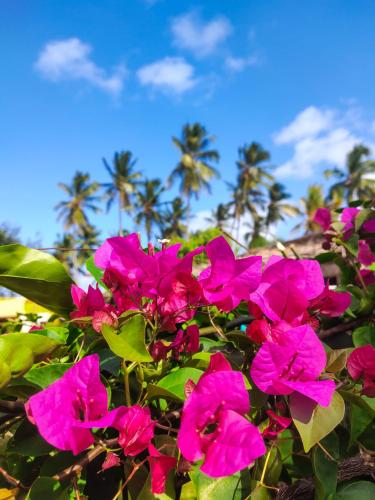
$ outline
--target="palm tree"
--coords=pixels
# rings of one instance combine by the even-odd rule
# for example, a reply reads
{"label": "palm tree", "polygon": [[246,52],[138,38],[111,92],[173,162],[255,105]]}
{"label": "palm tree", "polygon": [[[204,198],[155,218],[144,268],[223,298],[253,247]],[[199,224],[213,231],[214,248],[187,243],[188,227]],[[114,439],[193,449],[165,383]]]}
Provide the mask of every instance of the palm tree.
{"label": "palm tree", "polygon": [[219,172],[211,164],[219,162],[219,154],[217,150],[209,148],[216,138],[208,135],[205,127],[198,123],[191,124],[187,124],[183,127],[181,139],[173,137],[172,141],[179,150],[181,154],[180,161],[172,172],[169,178],[169,184],[178,179],[180,180],[180,193],[186,198],[187,210],[187,225],[189,228],[190,216],[190,203],[193,194],[197,200],[201,191],[203,188],[211,193],[210,184],[211,180],[215,177],[219,177]]}
{"label": "palm tree", "polygon": [[289,199],[291,195],[287,193],[284,185],[275,181],[270,187],[268,192],[269,194],[269,203],[267,209],[267,215],[265,219],[265,224],[268,229],[272,223],[274,224],[280,221],[284,221],[288,217],[295,217],[301,213],[299,209],[295,205],[285,202],[285,200]]}
{"label": "palm tree", "polygon": [[297,224],[293,229],[293,231],[298,231],[304,228],[304,233],[306,234],[320,230],[320,226],[313,221],[314,216],[317,209],[325,206],[325,202],[323,194],[323,187],[319,184],[313,184],[308,187],[307,197],[301,197],[301,203],[303,207],[304,220]]}
{"label": "palm tree", "polygon": [[259,225],[259,220],[258,209],[265,209],[265,196],[263,188],[269,188],[270,184],[273,180],[273,176],[267,171],[270,167],[263,164],[270,159],[270,153],[266,150],[258,143],[252,142],[249,146],[245,145],[239,149],[239,159],[237,162],[238,173],[236,185],[231,184],[233,200],[230,204],[233,208],[234,224],[237,223],[237,236],[239,232],[240,222],[243,215],[247,212],[251,215],[254,227]]}
{"label": "palm tree", "polygon": [[210,216],[206,218],[207,221],[212,224],[217,228],[221,230],[224,229],[225,224],[229,218],[229,210],[230,208],[228,204],[221,203],[217,205],[216,209],[212,211]]}
{"label": "palm tree", "polygon": [[58,220],[63,219],[64,221],[64,230],[74,229],[76,231],[88,228],[90,224],[85,211],[90,210],[95,213],[99,212],[100,210],[97,204],[99,197],[94,195],[99,188],[99,184],[96,182],[90,182],[90,177],[88,173],[83,173],[78,171],[74,176],[71,185],[60,183],[57,185],[66,192],[69,197],[68,201],[61,201],[55,208],[58,212]]}
{"label": "palm tree", "polygon": [[355,146],[348,154],[346,160],[346,173],[337,168],[325,170],[325,174],[327,178],[333,176],[340,180],[329,189],[328,199],[331,200],[344,197],[347,204],[354,200],[363,199],[369,199],[375,196],[375,179],[369,175],[375,172],[375,161],[368,159],[372,151],[364,145],[360,144]]}
{"label": "palm tree", "polygon": [[182,238],[186,236],[187,228],[185,223],[187,215],[187,207],[180,198],[177,197],[172,200],[172,202],[168,202],[168,207],[163,216],[164,219],[167,223],[163,231],[163,235],[167,238]]}
{"label": "palm tree", "polygon": [[243,224],[251,229],[245,233],[244,237],[245,241],[248,245],[249,248],[252,248],[264,246],[269,243],[266,238],[262,233],[265,227],[265,218],[257,214],[255,218],[253,218],[252,223],[246,222]]}
{"label": "palm tree", "polygon": [[111,167],[103,157],[103,163],[110,176],[111,181],[102,185],[105,189],[105,193],[104,196],[107,201],[107,213],[116,199],[117,199],[118,206],[119,228],[119,234],[123,235],[122,218],[122,211],[124,210],[129,212],[133,207],[133,196],[135,195],[141,174],[140,172],[134,170],[136,161],[130,151],[125,151],[118,153],[116,152],[112,161],[113,166]]}
{"label": "palm tree", "polygon": [[135,220],[138,225],[144,225],[148,239],[150,242],[154,227],[158,227],[161,231],[164,221],[161,209],[160,195],[164,189],[161,185],[161,179],[145,179],[141,184],[141,189],[137,191],[136,216]]}

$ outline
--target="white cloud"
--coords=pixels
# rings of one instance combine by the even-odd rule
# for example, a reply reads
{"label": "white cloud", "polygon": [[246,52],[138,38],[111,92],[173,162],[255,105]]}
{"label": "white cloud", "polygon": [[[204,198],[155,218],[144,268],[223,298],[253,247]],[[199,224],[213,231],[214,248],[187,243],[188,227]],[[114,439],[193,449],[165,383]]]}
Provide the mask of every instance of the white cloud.
{"label": "white cloud", "polygon": [[216,17],[205,23],[196,12],[191,12],[179,16],[172,19],[171,25],[171,29],[174,39],[174,43],[177,47],[189,50],[193,52],[196,57],[205,57],[210,55],[217,49],[220,44],[228,38],[232,31],[232,26],[229,20],[223,16]]}
{"label": "white cloud", "polygon": [[274,136],[274,142],[277,144],[288,144],[306,137],[316,136],[318,134],[332,127],[334,117],[334,113],[331,109],[321,110],[313,106],[310,106],[297,115],[295,119]]}
{"label": "white cloud", "polygon": [[255,56],[243,57],[227,56],[224,62],[227,69],[234,72],[241,72],[249,66],[255,66],[259,64],[259,59]]}
{"label": "white cloud", "polygon": [[277,168],[273,174],[277,177],[309,178],[314,175],[316,168],[344,167],[347,154],[356,144],[363,142],[372,146],[366,138],[366,129],[361,134],[359,124],[347,118],[353,114],[332,109],[321,109],[310,106],[297,115],[293,121],[274,135],[274,142],[279,145],[288,145],[293,147],[293,153],[292,158]]}
{"label": "white cloud", "polygon": [[141,84],[145,86],[149,85],[158,89],[177,94],[181,94],[188,90],[192,89],[197,83],[197,81],[194,77],[194,67],[188,63],[183,58],[177,57],[165,57],[165,58],[140,68],[136,73]]}
{"label": "white cloud", "polygon": [[64,80],[82,80],[113,95],[119,95],[123,88],[123,84],[125,76],[125,67],[119,66],[109,75],[106,71],[95,64],[91,58],[92,47],[88,44],[84,43],[78,38],[67,39],[48,42],[43,48],[35,64],[36,69],[45,78],[56,82]]}

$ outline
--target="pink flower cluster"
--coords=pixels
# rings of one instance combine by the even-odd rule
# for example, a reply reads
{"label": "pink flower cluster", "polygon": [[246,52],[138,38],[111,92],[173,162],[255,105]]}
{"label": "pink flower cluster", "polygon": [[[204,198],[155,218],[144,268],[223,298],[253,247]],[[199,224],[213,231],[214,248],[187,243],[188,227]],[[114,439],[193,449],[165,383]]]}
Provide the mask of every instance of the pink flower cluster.
{"label": "pink flower cluster", "polygon": [[[176,466],[176,458],[161,454],[151,443],[154,433],[155,422],[151,419],[150,410],[136,405],[130,407],[122,406],[109,411],[108,404],[107,390],[100,380],[99,361],[99,356],[95,354],[86,357],[67,370],[63,376],[42,391],[32,396],[26,404],[27,415],[30,421],[36,425],[40,433],[47,442],[61,450],[70,450],[76,455],[94,443],[94,437],[90,429],[112,427],[119,432],[118,442],[126,456],[136,456],[148,448],[153,493],[160,493],[164,491],[164,485],[169,471]],[[112,453],[103,465],[104,468],[117,465],[119,461]]]}
{"label": "pink flower cluster", "polygon": [[[261,257],[248,257],[236,259],[229,245],[222,236],[182,257],[178,257],[179,244],[156,251],[151,245],[144,251],[136,234],[125,237],[109,238],[95,254],[95,263],[103,272],[103,281],[112,293],[113,303],[107,304],[100,289],[89,287],[87,293],[75,286],[71,290],[76,309],[71,316],[78,323],[90,319],[95,330],[99,333],[104,322],[116,327],[122,312],[130,310],[139,310],[153,326],[156,333],[176,333],[171,343],[155,340],[148,346],[155,361],[166,358],[169,353],[177,363],[182,354],[188,355],[199,351],[199,331],[196,325],[181,325],[190,321],[200,307],[215,306],[225,312],[232,311],[244,300],[255,318],[246,333],[259,347],[251,365],[249,374],[253,383],[266,394],[297,399],[302,397],[322,406],[329,406],[336,384],[323,374],[326,364],[325,350],[314,330],[319,326],[319,316],[340,316],[350,304],[350,294],[332,291],[325,284],[318,261],[294,260],[277,257],[271,258],[263,270]],[[125,455],[135,456],[147,449],[154,493],[162,493],[168,472],[176,466],[176,458],[160,453],[152,443],[155,425],[149,409],[138,406],[120,407],[109,410],[107,392],[100,379],[98,355],[91,355],[84,358],[68,370],[61,378],[39,393],[31,397],[27,404],[27,416],[38,428],[42,436],[56,448],[78,454],[95,442],[92,429],[112,427],[119,432],[118,441]],[[263,439],[275,439],[291,422],[290,418],[268,410],[269,425],[262,434],[249,420],[250,404],[243,373],[234,370],[222,353],[211,355],[209,366],[196,384],[186,380],[186,400],[183,407],[177,443],[183,456],[189,462],[202,461],[201,471],[212,477],[230,475],[248,466],[267,451]],[[353,378],[364,378],[364,390],[368,390],[373,372],[360,368],[353,352],[349,370]],[[207,253],[210,263],[196,278],[193,274],[193,257],[203,251]],[[108,455],[103,468],[119,465],[119,457]]]}
{"label": "pink flower cluster", "polygon": [[[365,267],[369,266],[375,262],[375,254],[370,247],[375,245],[375,216],[365,221],[361,226],[359,230],[360,236],[358,243],[358,261]],[[354,234],[356,218],[360,212],[360,208],[348,207],[343,210],[340,217],[340,221],[342,225],[341,236],[344,241],[348,240]],[[328,208],[319,208],[316,212],[313,220],[323,228],[328,246],[330,245],[331,238],[336,235],[336,231],[332,228],[333,221],[331,213]],[[375,273],[369,269],[361,269],[361,274],[366,286],[375,283]]]}

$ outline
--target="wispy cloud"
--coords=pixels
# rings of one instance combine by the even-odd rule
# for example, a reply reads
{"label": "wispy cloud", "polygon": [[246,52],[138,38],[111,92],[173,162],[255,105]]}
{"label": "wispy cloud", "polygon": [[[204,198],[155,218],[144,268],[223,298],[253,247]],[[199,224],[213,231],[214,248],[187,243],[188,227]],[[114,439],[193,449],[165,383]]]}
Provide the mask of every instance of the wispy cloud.
{"label": "wispy cloud", "polygon": [[255,66],[259,64],[259,58],[254,55],[253,56],[243,57],[227,56],[224,62],[227,69],[234,72],[241,72],[250,66]]}
{"label": "wispy cloud", "polygon": [[78,38],[67,39],[48,42],[43,48],[35,64],[37,71],[45,78],[52,81],[57,82],[65,80],[80,80],[111,94],[115,96],[119,95],[122,91],[126,73],[125,68],[121,65],[115,68],[111,74],[102,68],[96,65],[91,58],[92,46],[83,42]]}
{"label": "wispy cloud", "polygon": [[232,32],[232,26],[229,20],[223,16],[216,17],[206,22],[202,20],[197,12],[193,11],[179,16],[172,19],[171,24],[171,30],[174,40],[174,46],[191,51],[196,57],[201,58],[208,56],[215,52],[219,45],[227,39]]}
{"label": "wispy cloud", "polygon": [[364,129],[361,133],[359,129],[360,122],[355,123],[347,118],[353,114],[333,109],[323,109],[311,106],[298,114],[293,121],[274,135],[274,142],[278,145],[284,145],[293,147],[293,153],[291,158],[275,170],[274,174],[278,177],[287,177],[308,178],[313,176],[317,168],[324,166],[329,167],[336,166],[340,168],[344,167],[347,153],[357,144],[361,142],[370,143],[364,138],[368,135]]}
{"label": "wispy cloud", "polygon": [[181,94],[193,88],[198,82],[194,77],[194,67],[185,61],[185,59],[178,57],[167,57],[142,67],[137,71],[137,76],[142,86],[150,86],[168,93],[177,94]]}

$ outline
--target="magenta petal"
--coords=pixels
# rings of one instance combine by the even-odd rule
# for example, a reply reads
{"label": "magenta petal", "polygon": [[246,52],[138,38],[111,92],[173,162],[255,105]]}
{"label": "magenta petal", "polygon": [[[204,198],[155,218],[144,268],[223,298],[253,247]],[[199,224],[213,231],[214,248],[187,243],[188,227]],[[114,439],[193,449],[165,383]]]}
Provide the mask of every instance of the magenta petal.
{"label": "magenta petal", "polygon": [[211,477],[220,477],[230,475],[247,467],[267,451],[258,428],[236,412],[227,410],[220,413],[217,431],[214,439],[207,449],[204,463],[200,470]]}
{"label": "magenta petal", "polygon": [[283,385],[276,383],[280,380],[282,371],[290,362],[294,353],[294,349],[280,346],[270,342],[265,342],[259,350],[252,363],[250,371],[251,378],[260,390],[268,394],[279,395],[285,395],[289,394],[293,391]]}
{"label": "magenta petal", "polygon": [[314,218],[313,216],[313,221],[320,225],[324,232],[328,230],[330,227],[332,221],[331,220],[331,214],[329,209],[327,208],[319,208],[315,213]]}
{"label": "magenta petal", "polygon": [[362,240],[361,239],[358,243],[358,258],[359,262],[365,266],[370,266],[374,261],[375,263],[375,254],[373,254],[369,245],[366,241]]}
{"label": "magenta petal", "polygon": [[119,431],[119,444],[123,449],[125,455],[135,456],[140,453],[148,447],[154,435],[154,430],[155,422],[152,421],[149,408],[144,408],[134,405],[136,406],[128,407],[128,411],[118,412],[117,417],[112,425]]}
{"label": "magenta petal", "polygon": [[367,375],[372,375],[375,379],[375,348],[371,345],[364,345],[353,350],[350,354],[347,361],[347,368],[350,375],[354,380],[358,380],[358,379]]}
{"label": "magenta petal", "polygon": [[161,494],[165,492],[165,484],[169,473],[176,465],[177,459],[171,456],[161,454],[151,443],[148,447],[149,456],[148,459],[150,465],[151,481],[151,489],[153,494]]}
{"label": "magenta petal", "polygon": [[211,263],[209,276],[207,271],[200,275],[199,280],[204,276],[207,281],[206,286],[210,288],[215,288],[218,286],[223,284],[232,278],[234,270],[234,266],[235,258],[232,250],[230,246],[223,236],[219,236],[208,243],[205,247],[205,249]]}
{"label": "magenta petal", "polygon": [[232,371],[232,368],[230,364],[222,353],[218,352],[216,353],[211,355],[209,365],[207,369],[202,376],[203,377],[215,372],[222,371]]}
{"label": "magenta petal", "polygon": [[363,226],[362,224],[362,229],[367,232],[370,233],[375,233],[375,217],[364,222]]}
{"label": "magenta petal", "polygon": [[335,383],[331,380],[320,380],[316,381],[308,381],[304,382],[296,381],[284,381],[284,384],[292,389],[297,392],[311,399],[320,405],[326,407],[330,404],[333,394],[335,390]]}
{"label": "magenta petal", "polygon": [[178,436],[178,445],[185,458],[190,461],[195,461],[203,458],[203,451],[205,447],[205,443],[200,434],[201,430],[205,428],[207,424],[214,422],[217,411],[229,410],[233,410],[241,414],[247,413],[250,407],[249,402],[249,397],[245,385],[242,373],[235,371],[219,371],[201,377],[194,390],[184,404],[180,428]]}
{"label": "magenta petal", "polygon": [[107,411],[107,393],[105,387],[100,381],[99,370],[99,358],[97,354],[84,358],[71,368],[58,380],[42,391],[32,396],[27,403],[27,412],[30,419],[37,426],[40,433],[46,441],[59,449],[66,450],[71,450],[74,454],[78,454],[93,443],[93,438],[90,431],[79,427],[82,415],[84,420],[95,420],[101,418]]}

